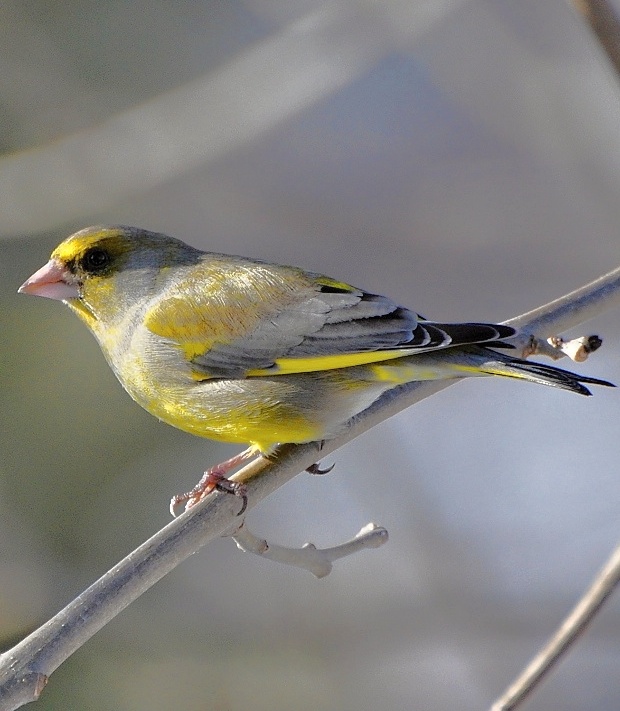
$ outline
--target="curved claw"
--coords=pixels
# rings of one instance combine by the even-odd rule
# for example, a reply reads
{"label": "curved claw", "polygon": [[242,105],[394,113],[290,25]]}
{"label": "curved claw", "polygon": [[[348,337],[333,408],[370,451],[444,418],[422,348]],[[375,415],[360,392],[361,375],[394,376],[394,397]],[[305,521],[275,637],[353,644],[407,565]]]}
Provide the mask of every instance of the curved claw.
{"label": "curved claw", "polygon": [[218,491],[232,494],[242,498],[242,508],[237,514],[238,517],[243,514],[247,508],[248,500],[246,486],[239,482],[235,482],[225,478],[223,478],[214,484],[214,488]]}
{"label": "curved claw", "polygon": [[325,468],[320,467],[319,463],[314,463],[306,469],[307,472],[314,475],[324,475],[332,471],[335,465],[335,463]]}

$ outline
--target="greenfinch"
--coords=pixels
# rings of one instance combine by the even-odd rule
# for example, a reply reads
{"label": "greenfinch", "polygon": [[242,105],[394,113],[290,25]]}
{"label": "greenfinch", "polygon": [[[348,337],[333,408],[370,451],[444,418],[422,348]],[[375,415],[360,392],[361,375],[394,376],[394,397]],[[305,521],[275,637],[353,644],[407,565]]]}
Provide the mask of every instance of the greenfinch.
{"label": "greenfinch", "polygon": [[548,365],[523,360],[499,351],[516,332],[511,326],[482,323],[435,323],[384,297],[316,273],[242,257],[201,251],[169,236],[131,227],[97,227],[86,228],[65,239],[53,252],[49,261],[23,284],[18,291],[64,301],[92,331],[114,373],[131,397],[154,416],[189,433],[227,442],[251,444],[248,450],[209,470],[195,489],[172,500],[192,505],[214,488],[226,488],[226,473],[251,455],[272,453],[277,444],[328,440],[338,434],[350,418],[364,410],[386,391],[408,382],[485,375],[506,376],[561,388],[585,395],[591,394],[584,384],[612,385],[606,381],[579,375]]}

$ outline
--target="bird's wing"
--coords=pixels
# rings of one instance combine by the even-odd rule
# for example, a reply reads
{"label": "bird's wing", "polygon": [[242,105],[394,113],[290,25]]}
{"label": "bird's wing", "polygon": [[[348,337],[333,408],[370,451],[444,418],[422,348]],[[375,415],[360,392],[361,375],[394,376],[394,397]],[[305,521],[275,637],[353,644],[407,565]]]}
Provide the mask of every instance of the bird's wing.
{"label": "bird's wing", "polygon": [[309,372],[361,365],[459,345],[494,342],[513,336],[516,330],[507,326],[475,323],[457,324],[439,324],[422,319],[418,314],[399,306],[389,299],[322,276],[287,267],[251,262],[206,267],[174,282],[152,305],[146,314],[144,323],[151,332],[177,344],[191,364],[196,378],[236,378]]}

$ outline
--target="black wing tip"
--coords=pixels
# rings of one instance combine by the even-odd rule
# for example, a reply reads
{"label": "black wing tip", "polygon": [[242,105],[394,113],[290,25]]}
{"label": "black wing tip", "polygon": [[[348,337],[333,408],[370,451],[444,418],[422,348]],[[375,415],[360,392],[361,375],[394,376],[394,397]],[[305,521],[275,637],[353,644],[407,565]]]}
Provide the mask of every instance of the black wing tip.
{"label": "black wing tip", "polygon": [[444,323],[421,320],[418,327],[423,328],[428,332],[441,334],[441,338],[433,339],[443,346],[483,345],[489,347],[513,349],[515,345],[508,343],[504,343],[505,339],[513,338],[517,333],[517,329],[511,326],[482,322]]}
{"label": "black wing tip", "polygon": [[514,328],[514,327],[502,324],[493,324],[498,333],[498,339],[501,340],[508,338],[514,337],[518,333],[518,329]]}
{"label": "black wing tip", "polygon": [[579,383],[586,383],[601,386],[614,388],[617,387],[614,383],[602,379],[586,377],[579,376]]}

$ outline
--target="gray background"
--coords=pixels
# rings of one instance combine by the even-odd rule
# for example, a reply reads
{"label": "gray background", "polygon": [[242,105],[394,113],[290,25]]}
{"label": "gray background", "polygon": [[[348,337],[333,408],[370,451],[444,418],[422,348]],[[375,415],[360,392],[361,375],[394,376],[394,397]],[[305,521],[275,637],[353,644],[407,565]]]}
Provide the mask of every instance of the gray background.
{"label": "gray background", "polygon": [[[597,44],[570,5],[562,0],[481,0],[334,2],[251,0],[154,2],[29,2],[5,2],[0,9],[0,350],[0,637],[6,647],[55,612],[125,554],[168,521],[167,500],[193,484],[205,467],[236,451],[175,431],[146,414],[123,393],[88,332],[61,304],[16,295],[16,290],[66,234],[92,223],[124,223],[167,232],[200,247],[300,265],[393,297],[430,317],[447,320],[500,320],[527,311],[610,270],[620,262],[618,179],[620,172],[618,84]],[[166,709],[484,709],[553,630],[618,540],[618,392],[598,390],[589,398],[490,378],[458,384],[394,418],[335,454],[336,469],[327,477],[300,476],[249,515],[252,529],[284,545],[335,545],[371,519],[389,528],[388,546],[341,561],[326,580],[239,553],[230,539],[217,541],[182,565],[115,620],[56,672],[37,709]],[[620,694],[619,603],[614,599],[524,709],[617,709]],[[605,337],[605,347],[580,370],[620,382],[618,311],[578,329]]]}

